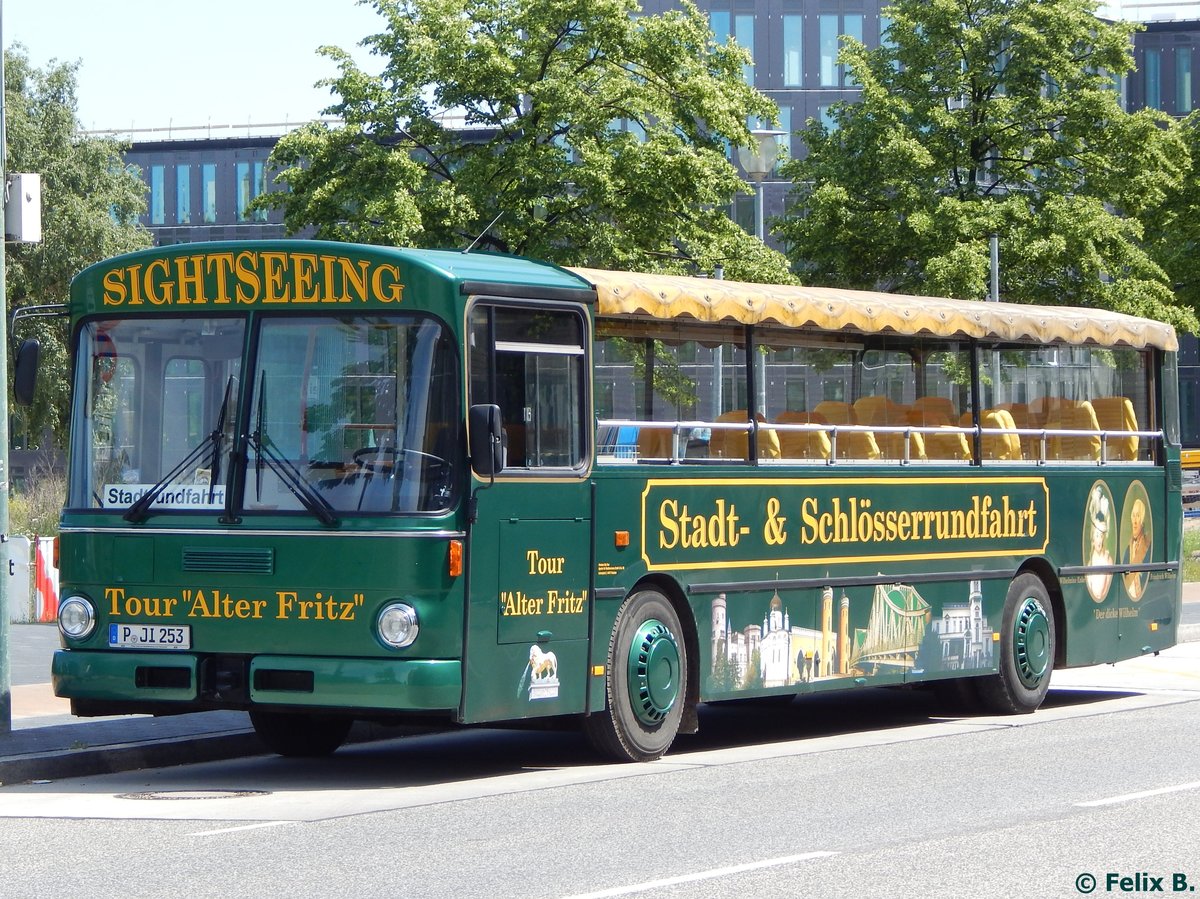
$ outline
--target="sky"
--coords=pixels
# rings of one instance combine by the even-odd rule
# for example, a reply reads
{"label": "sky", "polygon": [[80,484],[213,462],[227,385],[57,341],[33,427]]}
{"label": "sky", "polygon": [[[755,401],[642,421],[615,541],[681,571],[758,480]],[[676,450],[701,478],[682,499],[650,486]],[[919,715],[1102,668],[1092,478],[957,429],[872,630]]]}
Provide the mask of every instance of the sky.
{"label": "sky", "polygon": [[[236,126],[227,136],[245,133],[247,122],[260,125],[316,119],[331,100],[328,91],[312,87],[317,80],[337,74],[333,63],[315,52],[320,45],[331,44],[351,52],[361,66],[372,72],[380,67],[358,44],[363,37],[383,31],[382,18],[370,7],[348,0],[125,0],[0,0],[3,45],[24,44],[32,63],[42,69],[52,60],[80,63],[77,73],[78,117],[84,130],[163,129],[164,134],[138,134],[139,139],[166,137],[168,128],[178,137],[221,136],[219,126]],[[173,132],[202,125],[204,132]]]}
{"label": "sky", "polygon": [[[337,74],[332,62],[316,54],[317,47],[328,43],[350,51],[365,70],[377,71],[377,61],[356,45],[363,37],[382,31],[382,20],[372,8],[348,0],[71,0],[0,0],[4,46],[23,43],[33,63],[43,68],[52,60],[80,63],[77,79],[79,121],[85,130],[130,132],[135,138],[233,136],[248,132],[247,126],[302,122],[317,118],[331,97],[312,85],[319,79]],[[1108,0],[1105,11],[1135,19],[1200,17],[1200,3],[1177,0]]]}

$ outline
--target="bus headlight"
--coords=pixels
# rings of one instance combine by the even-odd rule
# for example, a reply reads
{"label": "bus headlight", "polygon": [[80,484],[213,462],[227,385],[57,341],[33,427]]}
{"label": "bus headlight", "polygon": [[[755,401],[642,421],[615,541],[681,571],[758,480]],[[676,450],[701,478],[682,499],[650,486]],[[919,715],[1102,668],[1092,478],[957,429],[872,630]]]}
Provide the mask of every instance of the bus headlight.
{"label": "bus headlight", "polygon": [[385,606],[379,613],[376,626],[379,637],[385,645],[395,648],[404,648],[410,646],[417,638],[419,631],[418,617],[415,609],[406,603],[394,602]]}
{"label": "bus headlight", "polygon": [[96,624],[95,610],[91,602],[80,596],[71,596],[60,603],[58,614],[58,623],[60,631],[68,638],[78,640],[88,637],[94,629]]}

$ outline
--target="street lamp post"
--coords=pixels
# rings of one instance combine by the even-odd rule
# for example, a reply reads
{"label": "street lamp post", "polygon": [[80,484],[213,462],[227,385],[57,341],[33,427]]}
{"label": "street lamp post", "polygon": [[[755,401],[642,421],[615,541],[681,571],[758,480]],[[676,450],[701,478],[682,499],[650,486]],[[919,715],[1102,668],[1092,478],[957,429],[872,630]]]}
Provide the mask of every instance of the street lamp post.
{"label": "street lamp post", "polygon": [[[779,159],[780,146],[777,140],[788,132],[778,130],[758,128],[750,131],[755,146],[738,147],[738,161],[748,177],[755,185],[755,236],[765,244],[765,179],[774,169]],[[759,410],[765,414],[767,393],[765,356],[760,356],[755,365],[757,374]]]}
{"label": "street lamp post", "polygon": [[758,128],[750,131],[755,143],[753,147],[738,147],[738,161],[748,177],[755,185],[755,236],[760,240],[765,242],[764,199],[764,181],[773,170],[779,159],[779,137],[786,135],[784,131]]}

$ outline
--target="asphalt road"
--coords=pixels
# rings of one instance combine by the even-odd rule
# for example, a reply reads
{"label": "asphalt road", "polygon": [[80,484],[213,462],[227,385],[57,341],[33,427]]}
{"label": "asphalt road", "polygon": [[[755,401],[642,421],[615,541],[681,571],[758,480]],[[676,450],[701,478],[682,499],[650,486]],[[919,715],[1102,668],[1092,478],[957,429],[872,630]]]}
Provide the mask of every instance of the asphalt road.
{"label": "asphalt road", "polygon": [[[0,788],[0,824],[5,840],[0,896],[59,895],[82,887],[95,896],[190,896],[653,897],[1071,897],[1098,877],[1097,895],[1140,895],[1104,887],[1109,875],[1200,879],[1195,833],[1200,799],[1200,676],[1200,646],[1189,644],[1160,657],[1064,674],[1043,710],[1029,717],[945,719],[925,692],[870,690],[798,701],[786,707],[723,706],[704,708],[700,735],[681,738],[672,754],[651,765],[606,765],[592,756],[576,733],[481,729],[347,747],[328,760],[302,761],[266,757]],[[1093,689],[1106,679],[1139,687]]]}

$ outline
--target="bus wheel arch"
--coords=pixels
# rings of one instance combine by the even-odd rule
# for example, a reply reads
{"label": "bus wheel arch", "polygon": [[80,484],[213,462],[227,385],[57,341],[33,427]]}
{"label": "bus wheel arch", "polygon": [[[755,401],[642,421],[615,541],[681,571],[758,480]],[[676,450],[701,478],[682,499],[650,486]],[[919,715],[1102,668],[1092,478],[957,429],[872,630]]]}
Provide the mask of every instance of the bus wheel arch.
{"label": "bus wheel arch", "polygon": [[1067,663],[1067,647],[1069,636],[1062,587],[1057,575],[1053,568],[1045,558],[1035,557],[1026,561],[1017,572],[1018,575],[1027,572],[1036,576],[1042,583],[1048,595],[1053,613],[1055,634],[1055,646],[1054,667],[1058,669],[1065,668]]}
{"label": "bus wheel arch", "polygon": [[687,664],[684,707],[679,732],[687,734],[696,733],[698,729],[698,719],[696,709],[699,703],[700,677],[700,667],[699,639],[692,609],[680,585],[671,578],[651,575],[641,579],[631,593],[639,590],[650,589],[659,592],[671,602],[682,626],[683,635],[686,642]]}
{"label": "bus wheel arch", "polygon": [[689,637],[688,615],[684,614],[661,582],[643,581],[627,594],[616,615],[609,638],[606,669],[604,710],[583,718],[584,733],[596,751],[619,761],[650,761],[661,757],[670,747],[681,727],[687,710],[695,706],[688,700],[694,680],[694,637]]}
{"label": "bus wheel arch", "polygon": [[1031,713],[1041,706],[1047,692],[1057,656],[1054,604],[1046,584],[1038,574],[1031,570],[1022,570],[1014,577],[1009,585],[999,627],[997,673],[978,678],[977,692],[983,706],[990,711],[1005,714]]}

